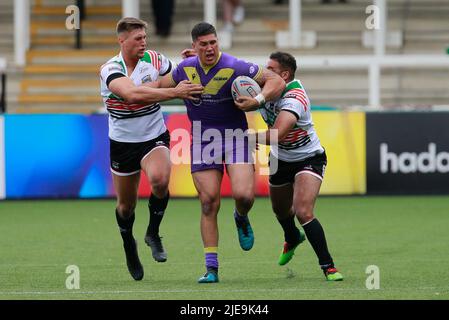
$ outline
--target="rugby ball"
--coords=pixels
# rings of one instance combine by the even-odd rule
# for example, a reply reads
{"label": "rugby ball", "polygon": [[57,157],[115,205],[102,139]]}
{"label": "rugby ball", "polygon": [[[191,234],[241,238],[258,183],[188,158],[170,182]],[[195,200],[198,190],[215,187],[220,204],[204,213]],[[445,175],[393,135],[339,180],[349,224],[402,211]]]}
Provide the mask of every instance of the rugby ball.
{"label": "rugby ball", "polygon": [[256,81],[251,78],[247,76],[238,76],[233,82],[231,87],[231,91],[233,99],[237,100],[238,97],[243,96],[253,97],[253,98],[261,92],[261,89],[259,85]]}

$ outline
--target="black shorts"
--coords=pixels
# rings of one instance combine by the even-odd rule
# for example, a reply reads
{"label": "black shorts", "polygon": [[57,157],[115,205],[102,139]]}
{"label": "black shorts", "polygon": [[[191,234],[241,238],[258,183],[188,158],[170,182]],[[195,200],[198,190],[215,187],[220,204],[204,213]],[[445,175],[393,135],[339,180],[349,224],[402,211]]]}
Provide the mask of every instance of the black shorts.
{"label": "black shorts", "polygon": [[[313,175],[322,180],[324,175],[325,169],[327,162],[327,157],[325,152],[300,161],[294,162],[288,162],[277,159],[278,163],[277,170],[272,174],[270,174],[269,180],[270,186],[281,186],[294,183],[296,175],[303,173],[309,173]],[[272,161],[273,157],[270,153],[270,162]]]}
{"label": "black shorts", "polygon": [[170,134],[168,130],[156,138],[145,142],[132,143],[122,142],[118,142],[110,139],[110,166],[112,172],[118,175],[125,176],[135,174],[141,170],[140,162],[149,152],[158,147],[163,147],[170,148]]}

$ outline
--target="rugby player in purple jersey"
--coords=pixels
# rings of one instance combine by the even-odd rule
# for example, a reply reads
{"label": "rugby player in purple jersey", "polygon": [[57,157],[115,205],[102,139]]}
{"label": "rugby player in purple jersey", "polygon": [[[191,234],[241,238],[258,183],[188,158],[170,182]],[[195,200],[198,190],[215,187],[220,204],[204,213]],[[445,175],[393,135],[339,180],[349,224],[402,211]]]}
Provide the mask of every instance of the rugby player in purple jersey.
{"label": "rugby player in purple jersey", "polygon": [[185,79],[194,84],[201,84],[205,88],[198,101],[184,100],[192,127],[191,158],[191,170],[193,179],[201,204],[201,233],[204,247],[206,270],[205,275],[199,278],[198,283],[211,283],[218,282],[218,230],[217,217],[220,205],[220,189],[225,167],[230,179],[233,197],[235,201],[234,215],[240,245],[243,250],[248,251],[254,246],[254,235],[247,215],[254,203],[254,165],[245,132],[248,128],[245,113],[235,106],[231,93],[231,86],[234,79],[239,76],[250,76],[263,88],[260,94],[244,102],[249,107],[258,106],[268,101],[277,99],[285,88],[285,82],[276,74],[258,65],[240,60],[219,50],[219,42],[215,28],[209,23],[201,22],[194,27],[191,33],[195,55],[185,59],[168,75],[161,80],[161,87],[173,87]]}

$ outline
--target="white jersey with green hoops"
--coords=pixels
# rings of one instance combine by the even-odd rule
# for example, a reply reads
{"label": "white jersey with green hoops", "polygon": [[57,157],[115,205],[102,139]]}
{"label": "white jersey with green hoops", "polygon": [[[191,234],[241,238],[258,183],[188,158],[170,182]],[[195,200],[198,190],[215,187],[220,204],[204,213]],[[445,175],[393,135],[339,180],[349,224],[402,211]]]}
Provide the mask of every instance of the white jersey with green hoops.
{"label": "white jersey with green hoops", "polygon": [[115,95],[108,89],[108,77],[113,76],[109,80],[115,76],[119,76],[123,75],[130,78],[136,86],[149,82],[157,80],[159,76],[167,74],[176,65],[161,54],[149,49],[139,61],[131,75],[128,75],[127,69],[121,53],[111,59],[101,67],[100,75],[101,85],[101,93],[104,105],[109,114],[109,135],[110,139],[121,142],[142,142],[154,139],[166,131],[166,128],[161,110],[160,103],[147,104],[127,103],[122,98]]}
{"label": "white jersey with green hoops", "polygon": [[305,90],[299,80],[295,79],[287,84],[286,88],[278,100],[265,103],[259,110],[264,120],[270,129],[273,126],[278,116],[281,111],[286,111],[290,112],[296,116],[297,120],[295,125],[284,139],[276,145],[271,146],[271,151],[272,155],[280,160],[288,162],[293,162],[300,161],[313,156],[324,151],[313,125],[312,119],[310,102]]}

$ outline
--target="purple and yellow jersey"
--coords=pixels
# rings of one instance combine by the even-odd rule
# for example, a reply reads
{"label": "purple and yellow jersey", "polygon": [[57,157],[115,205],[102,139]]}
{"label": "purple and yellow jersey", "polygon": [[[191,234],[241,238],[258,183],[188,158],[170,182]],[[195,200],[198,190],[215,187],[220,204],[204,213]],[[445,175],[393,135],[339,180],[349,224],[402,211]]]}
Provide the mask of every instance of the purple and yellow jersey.
{"label": "purple and yellow jersey", "polygon": [[244,61],[225,53],[220,53],[218,60],[213,66],[202,66],[197,56],[188,58],[182,61],[172,72],[172,79],[176,84],[184,80],[188,80],[192,83],[196,84],[200,84],[204,87],[204,91],[200,98],[200,101],[184,100],[187,110],[188,116],[190,121],[201,121],[202,132],[207,129],[214,128],[222,131],[226,129],[241,129],[246,130],[248,126],[245,113],[235,106],[231,93],[231,85],[235,78],[242,75],[251,77],[256,80],[262,74],[262,68],[255,64]]}

